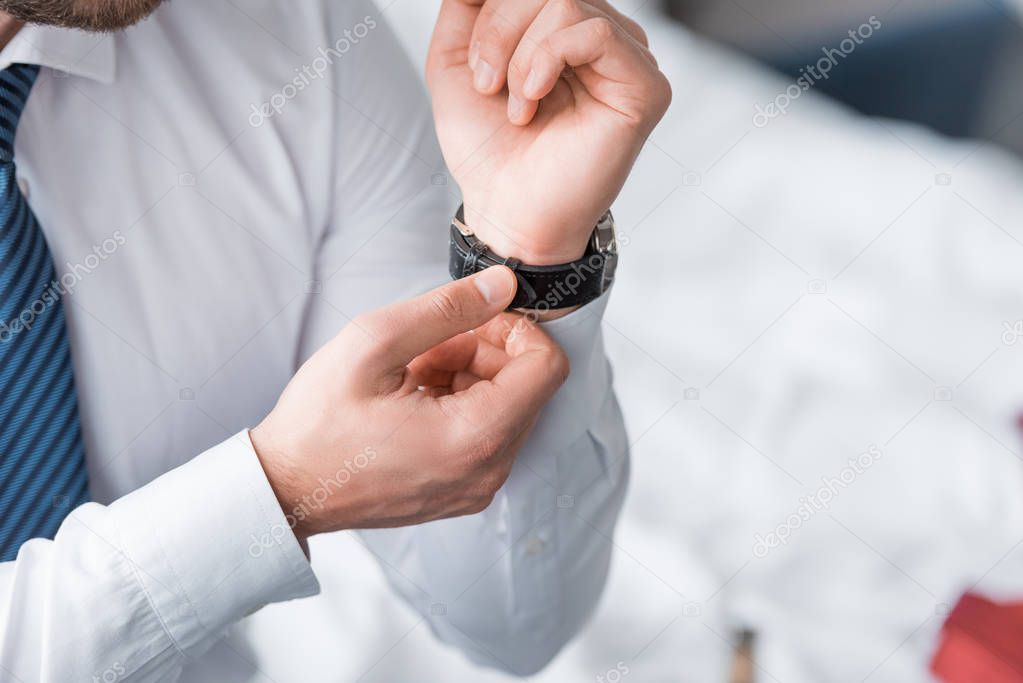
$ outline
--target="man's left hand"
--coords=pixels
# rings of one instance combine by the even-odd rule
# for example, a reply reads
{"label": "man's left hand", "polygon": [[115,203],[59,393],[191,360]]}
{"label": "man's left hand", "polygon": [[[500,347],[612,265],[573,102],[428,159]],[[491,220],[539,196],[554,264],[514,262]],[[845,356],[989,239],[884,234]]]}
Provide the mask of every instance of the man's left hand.
{"label": "man's left hand", "polygon": [[670,104],[671,88],[648,49],[643,29],[602,0],[444,0],[431,45],[427,69],[439,138],[448,165],[464,196],[467,225],[498,253],[534,265],[562,263],[580,258],[596,223],[619,193],[646,139]]}

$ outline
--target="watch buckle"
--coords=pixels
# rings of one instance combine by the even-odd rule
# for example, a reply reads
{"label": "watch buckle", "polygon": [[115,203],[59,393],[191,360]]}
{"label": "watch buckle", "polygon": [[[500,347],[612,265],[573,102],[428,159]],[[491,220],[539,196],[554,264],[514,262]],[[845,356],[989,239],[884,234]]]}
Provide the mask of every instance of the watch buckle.
{"label": "watch buckle", "polygon": [[614,221],[611,211],[607,211],[599,220],[594,230],[592,241],[594,251],[603,257],[603,266],[601,292],[607,291],[614,279],[618,260],[618,245]]}
{"label": "watch buckle", "polygon": [[609,210],[601,218],[598,222],[594,230],[593,237],[593,246],[596,251],[602,254],[617,253],[617,242],[612,214]]}
{"label": "watch buckle", "polygon": [[459,207],[459,208],[455,216],[452,221],[452,223],[457,230],[465,237],[469,237],[474,235],[473,231],[468,227],[464,221],[464,205]]}

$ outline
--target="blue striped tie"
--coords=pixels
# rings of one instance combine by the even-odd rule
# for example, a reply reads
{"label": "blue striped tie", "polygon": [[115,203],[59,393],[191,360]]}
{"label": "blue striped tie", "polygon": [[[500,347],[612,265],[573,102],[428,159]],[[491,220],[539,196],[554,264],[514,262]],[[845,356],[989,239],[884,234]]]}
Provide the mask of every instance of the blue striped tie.
{"label": "blue striped tie", "polygon": [[52,538],[69,510],[87,500],[87,478],[64,310],[55,286],[56,272],[43,232],[15,180],[14,141],[18,122],[40,68],[17,63],[0,72],[0,561],[13,560],[24,541],[39,537]]}

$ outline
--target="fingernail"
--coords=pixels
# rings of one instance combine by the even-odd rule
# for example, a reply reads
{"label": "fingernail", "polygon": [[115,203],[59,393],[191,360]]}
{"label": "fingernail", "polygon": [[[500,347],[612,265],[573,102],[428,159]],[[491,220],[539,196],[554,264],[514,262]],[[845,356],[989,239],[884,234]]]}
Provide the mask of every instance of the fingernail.
{"label": "fingernail", "polygon": [[480,41],[474,41],[471,46],[468,57],[468,63],[471,69],[475,70],[477,62],[479,57],[480,49]]}
{"label": "fingernail", "polygon": [[477,90],[484,92],[491,89],[496,79],[496,72],[492,66],[484,60],[479,60],[475,69],[475,79],[474,84]]}
{"label": "fingernail", "polygon": [[510,276],[508,269],[503,267],[491,267],[478,274],[474,280],[475,285],[487,303],[503,302],[511,297],[512,289],[515,284],[514,278]]}
{"label": "fingernail", "polygon": [[524,94],[531,97],[537,96],[540,85],[540,75],[533,69],[531,69],[524,83],[523,90]]}
{"label": "fingernail", "polygon": [[516,121],[520,119],[524,111],[525,105],[524,101],[514,95],[509,95],[508,104],[508,116],[512,121]]}

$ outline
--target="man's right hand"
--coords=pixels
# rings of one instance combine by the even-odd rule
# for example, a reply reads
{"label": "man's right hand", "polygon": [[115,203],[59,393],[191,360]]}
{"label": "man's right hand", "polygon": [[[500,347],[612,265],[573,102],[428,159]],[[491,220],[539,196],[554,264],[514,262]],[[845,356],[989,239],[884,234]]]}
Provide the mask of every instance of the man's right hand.
{"label": "man's right hand", "polygon": [[514,296],[515,278],[508,268],[494,267],[471,277],[450,283],[424,295],[358,317],[302,366],[271,412],[249,436],[285,514],[300,541],[313,534],[343,529],[395,527],[479,512],[487,507],[510,473],[515,453],[533,426],[539,412],[569,375],[567,356],[543,331],[522,317],[502,313]]}

